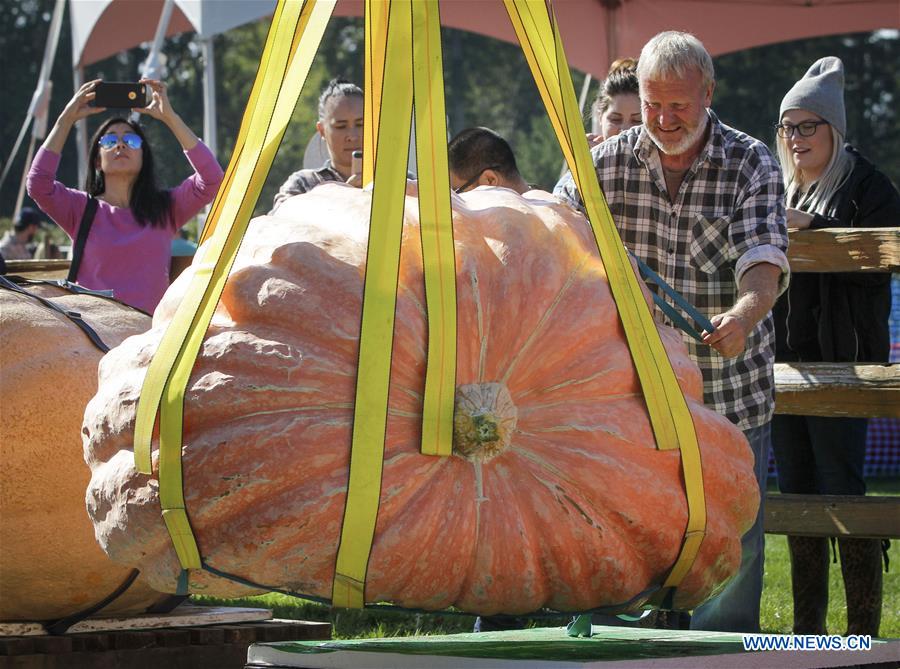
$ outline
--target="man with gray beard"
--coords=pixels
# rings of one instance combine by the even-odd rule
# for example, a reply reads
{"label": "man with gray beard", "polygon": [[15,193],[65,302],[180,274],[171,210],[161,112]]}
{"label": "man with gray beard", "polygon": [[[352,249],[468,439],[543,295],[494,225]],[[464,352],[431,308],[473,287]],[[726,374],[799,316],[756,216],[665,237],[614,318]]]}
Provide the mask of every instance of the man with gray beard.
{"label": "man with gray beard", "polygon": [[[770,423],[774,408],[774,331],[771,309],[778,295],[786,288],[789,274],[782,177],[776,161],[764,143],[721,123],[710,108],[715,83],[712,59],[701,43],[691,34],[670,31],[657,35],[642,49],[637,67],[643,123],[602,142],[591,151],[597,175],[624,245],[713,322],[714,332],[702,332],[702,343],[684,335],[690,354],[703,373],[705,403],[742,428],[753,452],[760,491],[764,499],[770,441]],[[742,540],[742,564],[736,577],[719,596],[695,610],[690,624],[693,629],[758,632],[764,561],[763,504],[755,523]],[[554,193],[583,212],[584,207],[570,174],[558,183]],[[672,322],[655,306],[655,318],[672,326]]]}

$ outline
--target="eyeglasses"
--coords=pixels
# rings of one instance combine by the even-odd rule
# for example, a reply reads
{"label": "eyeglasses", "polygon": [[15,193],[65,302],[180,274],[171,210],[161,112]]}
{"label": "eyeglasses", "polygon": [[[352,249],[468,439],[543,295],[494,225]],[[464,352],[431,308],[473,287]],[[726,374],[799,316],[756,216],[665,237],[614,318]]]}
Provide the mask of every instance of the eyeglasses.
{"label": "eyeglasses", "polygon": [[470,187],[475,184],[484,172],[488,170],[497,170],[502,167],[499,165],[492,165],[483,168],[463,184],[457,188],[453,189],[455,193],[459,194],[466,191]]}
{"label": "eyeglasses", "polygon": [[803,137],[810,137],[816,133],[818,126],[823,125],[829,125],[828,121],[806,121],[795,125],[787,123],[777,124],[773,126],[776,130],[778,135],[783,138],[791,138],[795,130]]}
{"label": "eyeglasses", "polygon": [[99,138],[98,143],[101,149],[106,150],[111,150],[119,144],[120,140],[128,148],[136,150],[141,148],[142,144],[142,140],[140,136],[134,133],[125,133],[120,137],[113,133],[103,135]]}

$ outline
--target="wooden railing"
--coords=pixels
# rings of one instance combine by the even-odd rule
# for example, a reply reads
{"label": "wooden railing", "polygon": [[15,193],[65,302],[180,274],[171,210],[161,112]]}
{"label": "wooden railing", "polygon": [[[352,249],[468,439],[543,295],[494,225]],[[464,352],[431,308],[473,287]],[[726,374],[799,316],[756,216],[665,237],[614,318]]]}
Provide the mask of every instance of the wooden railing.
{"label": "wooden railing", "polygon": [[[8,274],[19,275],[27,278],[42,279],[63,279],[67,277],[70,264],[70,259],[50,259],[48,260],[11,260],[6,262]],[[194,256],[172,256],[170,264],[170,281],[174,279],[191,264]]]}
{"label": "wooden railing", "polygon": [[[900,364],[811,363],[775,364],[776,398],[776,414],[821,416],[900,417]],[[769,533],[815,536],[844,536],[882,538],[900,538],[900,497],[872,497],[768,494],[766,504],[765,531]],[[900,272],[900,228],[873,228],[869,229],[830,229],[791,232],[788,257],[793,272]]]}
{"label": "wooden railing", "polygon": [[50,259],[48,260],[8,260],[5,262],[7,273],[13,275],[18,275],[30,278],[51,279],[66,278],[70,264],[69,259]]}

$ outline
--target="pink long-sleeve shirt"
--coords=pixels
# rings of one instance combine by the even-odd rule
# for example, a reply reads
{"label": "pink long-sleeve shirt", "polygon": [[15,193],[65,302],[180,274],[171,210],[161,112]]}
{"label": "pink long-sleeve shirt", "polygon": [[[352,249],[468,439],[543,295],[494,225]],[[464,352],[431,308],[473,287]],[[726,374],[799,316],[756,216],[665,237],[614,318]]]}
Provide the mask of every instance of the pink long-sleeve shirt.
{"label": "pink long-sleeve shirt", "polygon": [[[104,290],[112,289],[116,299],[152,314],[169,284],[170,246],[176,231],[213,200],[224,176],[222,169],[209,149],[202,142],[184,153],[196,172],[171,191],[173,227],[140,226],[129,208],[116,207],[100,200],[86,244],[77,279],[79,284],[89,289]],[[76,238],[88,197],[85,192],[68,188],[55,179],[60,159],[59,154],[41,148],[32,163],[27,180],[28,194],[72,239]]]}

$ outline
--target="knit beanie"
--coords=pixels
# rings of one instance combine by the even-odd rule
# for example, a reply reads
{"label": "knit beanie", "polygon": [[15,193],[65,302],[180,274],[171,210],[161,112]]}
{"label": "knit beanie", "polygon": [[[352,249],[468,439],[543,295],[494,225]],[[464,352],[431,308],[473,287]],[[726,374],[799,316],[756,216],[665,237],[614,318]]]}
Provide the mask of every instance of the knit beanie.
{"label": "knit beanie", "polygon": [[842,61],[836,57],[824,57],[815,62],[806,73],[787,93],[781,103],[779,115],[779,120],[786,111],[797,109],[807,110],[816,114],[833,126],[842,136],[846,136],[846,118],[844,100],[844,74]]}

